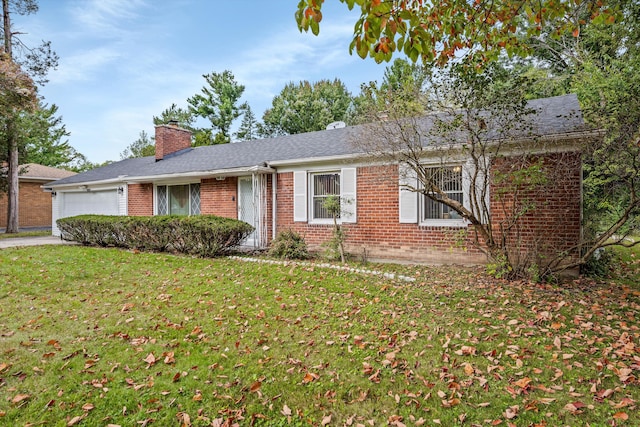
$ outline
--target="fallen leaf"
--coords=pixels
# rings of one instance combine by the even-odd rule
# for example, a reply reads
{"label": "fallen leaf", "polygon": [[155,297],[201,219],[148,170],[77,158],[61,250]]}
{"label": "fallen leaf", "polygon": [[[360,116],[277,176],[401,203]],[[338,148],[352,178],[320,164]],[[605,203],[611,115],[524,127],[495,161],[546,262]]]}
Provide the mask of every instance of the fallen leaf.
{"label": "fallen leaf", "polygon": [[67,422],[67,426],[73,426],[80,422],[84,417],[84,415],[82,416],[76,416]]}
{"label": "fallen leaf", "polygon": [[531,379],[527,377],[525,377],[515,382],[514,384],[519,387],[523,389],[526,389],[531,382]]}
{"label": "fallen leaf", "polygon": [[154,365],[156,363],[156,359],[153,353],[149,353],[143,360],[150,366]]}
{"label": "fallen leaf", "polygon": [[321,425],[324,426],[328,425],[331,421],[332,417],[331,415],[326,415],[328,416],[324,416],[321,422]]}
{"label": "fallen leaf", "polygon": [[623,412],[618,412],[613,415],[613,419],[626,420],[624,421],[628,420],[629,417],[627,413]]}
{"label": "fallen leaf", "polygon": [[28,394],[18,394],[12,398],[11,402],[15,404],[19,403],[30,398],[30,395]]}
{"label": "fallen leaf", "polygon": [[315,373],[307,372],[304,377],[303,379],[303,383],[307,384],[316,380],[319,378],[319,375]]}
{"label": "fallen leaf", "polygon": [[519,405],[515,405],[506,409],[505,413],[504,414],[507,419],[512,419],[518,417]]}
{"label": "fallen leaf", "polygon": [[555,347],[559,350],[561,350],[562,343],[560,338],[557,335],[554,339],[553,343]]}
{"label": "fallen leaf", "polygon": [[164,359],[164,363],[167,364],[171,364],[175,363],[174,352],[165,352],[164,354],[163,352]]}
{"label": "fallen leaf", "polygon": [[260,391],[261,385],[262,383],[259,381],[257,381],[253,383],[250,388],[250,392],[257,392],[259,389]]}
{"label": "fallen leaf", "polygon": [[291,416],[292,414],[292,412],[290,408],[285,404],[282,409],[281,413],[286,416]]}

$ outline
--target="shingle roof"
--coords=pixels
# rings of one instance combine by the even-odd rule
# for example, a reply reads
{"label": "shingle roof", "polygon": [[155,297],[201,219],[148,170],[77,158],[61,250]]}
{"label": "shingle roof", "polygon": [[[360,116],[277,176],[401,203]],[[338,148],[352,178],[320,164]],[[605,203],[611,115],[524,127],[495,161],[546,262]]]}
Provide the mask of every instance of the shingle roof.
{"label": "shingle roof", "polygon": [[[51,186],[86,183],[111,180],[127,177],[133,180],[137,177],[148,177],[197,173],[266,166],[270,163],[296,160],[307,161],[315,159],[364,154],[361,148],[356,147],[351,141],[364,132],[364,126],[350,126],[350,127],[283,136],[273,138],[194,148],[169,156],[156,163],[154,156],[123,160],[70,177],[55,181]],[[576,94],[561,96],[531,101],[528,106],[538,111],[530,122],[532,133],[538,136],[574,133],[586,130],[580,111]],[[426,124],[430,120],[425,118]]]}
{"label": "shingle roof", "polygon": [[20,173],[19,178],[25,178],[47,180],[54,180],[76,175],[76,173],[71,171],[66,170],[42,165],[34,163],[30,163],[28,164],[20,165],[19,168]]}

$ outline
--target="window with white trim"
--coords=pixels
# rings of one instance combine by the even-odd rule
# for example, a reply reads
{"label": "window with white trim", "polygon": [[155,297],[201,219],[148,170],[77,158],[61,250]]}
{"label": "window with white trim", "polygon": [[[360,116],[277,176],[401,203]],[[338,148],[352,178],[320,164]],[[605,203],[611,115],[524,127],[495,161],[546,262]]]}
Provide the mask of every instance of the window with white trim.
{"label": "window with white trim", "polygon": [[160,185],[156,187],[156,211],[157,215],[182,215],[184,216],[200,214],[200,183],[193,184],[173,185]]}
{"label": "window with white trim", "polygon": [[[451,226],[456,227],[468,225],[468,221],[464,219],[454,210],[437,200],[443,196],[435,194],[433,198],[424,195],[421,191],[424,185],[418,178],[415,170],[407,164],[399,164],[399,222],[416,224],[428,226]],[[469,198],[471,182],[475,168],[472,162],[468,161],[455,164],[427,166],[423,171],[450,199],[458,201],[467,209],[471,209]],[[484,173],[479,173],[475,181],[478,188],[475,192],[483,197],[487,206],[489,202],[489,190],[480,188],[486,184],[483,179]],[[486,221],[487,212],[482,214],[482,220]]]}
{"label": "window with white trim", "polygon": [[329,172],[327,173],[314,173],[310,174],[310,198],[311,202],[310,217],[311,220],[332,220],[333,218],[326,208],[325,203],[328,198],[332,196],[340,197],[340,172]]}
{"label": "window with white trim", "polygon": [[[458,165],[450,167],[440,167],[426,168],[425,173],[428,180],[434,183],[436,187],[442,190],[448,198],[456,201],[464,205],[464,197],[462,173],[462,167]],[[460,215],[452,208],[438,201],[442,196],[434,193],[433,198],[422,194],[422,221],[435,220],[461,219]]]}
{"label": "window with white trim", "polygon": [[343,168],[338,170],[314,171],[293,171],[293,213],[294,221],[298,222],[321,223],[330,223],[333,219],[324,206],[325,200],[331,196],[338,196],[341,204],[340,223],[356,223],[356,168]]}

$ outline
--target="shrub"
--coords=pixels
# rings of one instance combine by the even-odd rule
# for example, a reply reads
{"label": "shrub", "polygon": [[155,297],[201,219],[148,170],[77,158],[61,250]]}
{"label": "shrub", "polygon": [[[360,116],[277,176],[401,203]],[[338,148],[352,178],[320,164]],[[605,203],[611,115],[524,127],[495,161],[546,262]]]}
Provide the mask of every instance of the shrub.
{"label": "shrub", "polygon": [[307,245],[303,237],[291,229],[279,232],[275,239],[271,242],[271,246],[269,250],[269,255],[284,259],[307,259],[309,256]]}
{"label": "shrub", "polygon": [[220,255],[240,245],[253,230],[253,226],[241,221],[209,215],[201,215],[188,217],[178,216],[131,217],[122,216],[82,215],[57,220],[57,225],[61,232],[61,237],[66,240],[76,241],[86,245],[112,246],[144,250],[159,251],[173,250],[178,252],[208,257]]}
{"label": "shrub", "polygon": [[580,273],[586,276],[596,278],[604,278],[608,277],[612,270],[616,257],[613,251],[600,248],[594,252],[594,254],[581,266]]}

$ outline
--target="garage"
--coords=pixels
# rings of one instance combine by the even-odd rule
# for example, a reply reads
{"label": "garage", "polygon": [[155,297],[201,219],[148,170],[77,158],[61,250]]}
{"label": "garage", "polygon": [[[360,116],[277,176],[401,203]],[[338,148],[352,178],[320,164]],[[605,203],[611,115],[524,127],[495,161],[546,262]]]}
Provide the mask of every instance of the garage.
{"label": "garage", "polygon": [[115,215],[119,214],[118,194],[116,189],[96,191],[95,190],[84,192],[71,192],[59,193],[64,196],[60,206],[60,218],[86,214]]}

